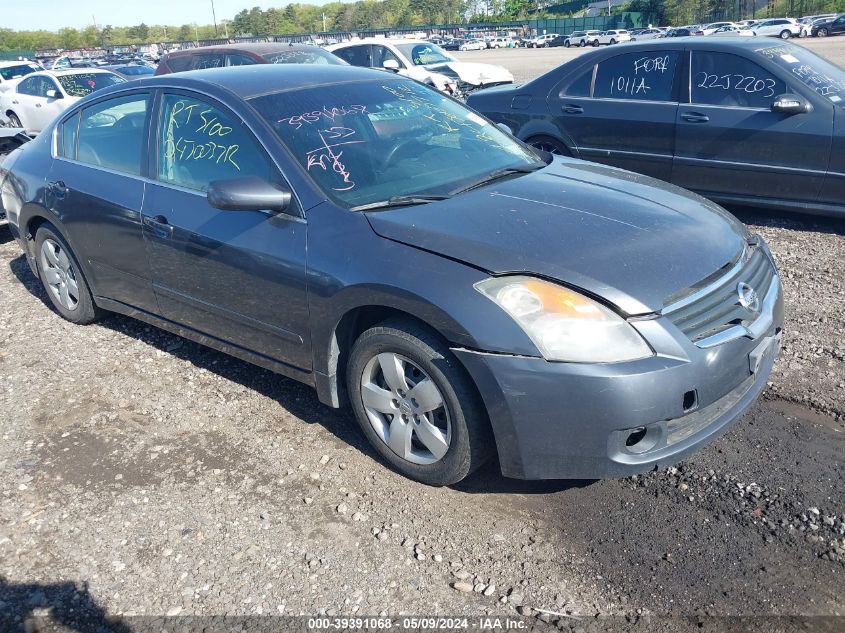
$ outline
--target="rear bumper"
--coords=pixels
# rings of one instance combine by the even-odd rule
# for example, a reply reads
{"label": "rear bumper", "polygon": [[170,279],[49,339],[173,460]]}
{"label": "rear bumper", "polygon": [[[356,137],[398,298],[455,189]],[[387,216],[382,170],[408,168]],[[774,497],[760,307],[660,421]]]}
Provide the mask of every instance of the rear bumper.
{"label": "rear bumper", "polygon": [[783,302],[779,295],[773,322],[766,332],[753,340],[746,338],[708,349],[698,349],[662,317],[639,326],[642,333],[650,329],[648,340],[664,350],[677,343],[676,354],[658,353],[655,357],[627,363],[603,364],[551,363],[539,358],[490,354],[462,349],[453,350],[475,381],[487,409],[495,435],[503,475],[526,479],[574,478],[579,479],[621,477],[675,464],[725,432],[753,403],[764,388],[780,348]]}

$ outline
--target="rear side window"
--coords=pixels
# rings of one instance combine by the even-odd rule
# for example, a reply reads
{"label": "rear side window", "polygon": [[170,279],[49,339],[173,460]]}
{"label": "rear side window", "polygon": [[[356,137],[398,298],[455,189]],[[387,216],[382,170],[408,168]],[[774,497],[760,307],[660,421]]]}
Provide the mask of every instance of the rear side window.
{"label": "rear side window", "polygon": [[238,119],[222,108],[200,100],[180,95],[165,95],[158,135],[158,178],[163,182],[191,189],[205,191],[211,181],[254,176],[270,182],[275,172],[268,157],[258,145],[251,131]]}
{"label": "rear side window", "polygon": [[193,56],[193,63],[190,68],[194,70],[224,67],[225,63],[225,55],[221,54],[204,54]]}
{"label": "rear side window", "polygon": [[673,82],[679,54],[678,51],[644,51],[619,55],[600,62],[597,69],[593,97],[598,98],[606,98],[630,100],[665,101],[673,101]]}
{"label": "rear side window", "polygon": [[787,91],[784,83],[759,65],[745,58],[733,54],[707,51],[701,52],[693,51],[691,69],[691,103],[718,105],[731,107],[770,108],[775,96]]}
{"label": "rear side window", "polygon": [[170,70],[172,72],[182,72],[190,70],[193,58],[191,55],[178,55],[168,57],[166,61],[166,65]]}
{"label": "rear side window", "polygon": [[144,141],[144,131],[149,98],[148,94],[136,95],[112,99],[96,104],[82,111],[77,143],[76,158],[79,162],[140,176]]}
{"label": "rear side window", "polygon": [[360,46],[353,46],[333,51],[333,53],[345,61],[352,65],[362,67],[370,67],[370,45],[362,45]]}
{"label": "rear side window", "polygon": [[241,54],[226,54],[226,66],[234,66],[253,65],[258,63],[255,59],[247,55]]}

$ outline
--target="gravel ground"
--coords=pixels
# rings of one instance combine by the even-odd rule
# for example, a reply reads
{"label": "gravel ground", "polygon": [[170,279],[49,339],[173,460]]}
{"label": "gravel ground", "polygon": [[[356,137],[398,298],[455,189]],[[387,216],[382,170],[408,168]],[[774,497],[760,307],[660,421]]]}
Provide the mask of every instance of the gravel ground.
{"label": "gravel ground", "polygon": [[[548,619],[567,629],[615,628],[693,630],[702,622],[654,621],[651,616],[845,615],[845,315],[845,224],[793,216],[771,217],[745,212],[741,217],[766,237],[782,269],[787,307],[786,344],[763,398],[729,434],[676,468],[616,482],[521,482],[501,478],[493,464],[457,487],[434,489],[404,479],[382,466],[358,433],[349,412],[326,409],[306,387],[119,315],[88,327],[72,326],[47,307],[45,295],[4,227],[0,235],[0,618],[20,618],[35,612],[141,615],[370,614],[495,614]],[[816,620],[815,629],[833,631],[841,621]]]}

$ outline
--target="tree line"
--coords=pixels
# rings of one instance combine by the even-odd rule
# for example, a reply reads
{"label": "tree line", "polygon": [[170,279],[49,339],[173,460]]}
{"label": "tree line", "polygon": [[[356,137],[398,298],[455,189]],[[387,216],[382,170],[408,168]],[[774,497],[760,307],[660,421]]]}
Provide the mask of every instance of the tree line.
{"label": "tree line", "polygon": [[[66,49],[92,48],[109,45],[198,40],[249,35],[258,36],[330,31],[356,31],[374,28],[408,27],[437,24],[450,24],[565,16],[546,12],[557,0],[359,0],[353,3],[333,2],[324,5],[294,4],[263,10],[258,7],[242,10],[231,20],[223,20],[217,25],[139,25],[124,27],[90,25],[84,29],[64,28],[56,32],[44,30],[15,31],[10,29],[0,29],[0,51],[59,48]],[[613,11],[633,11],[648,14],[652,23],[663,25],[680,25],[715,19],[741,19],[751,17],[756,2],[756,17],[767,17],[767,3],[760,0],[632,0],[629,4]],[[772,6],[773,15],[797,16],[816,13],[845,11],[845,0],[775,0]]]}

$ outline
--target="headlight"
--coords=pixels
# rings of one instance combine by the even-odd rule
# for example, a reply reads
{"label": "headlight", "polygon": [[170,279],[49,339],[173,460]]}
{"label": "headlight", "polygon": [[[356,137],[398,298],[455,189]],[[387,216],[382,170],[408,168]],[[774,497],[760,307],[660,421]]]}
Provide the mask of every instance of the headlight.
{"label": "headlight", "polygon": [[603,363],[627,361],[653,356],[653,351],[632,326],[611,310],[587,297],[569,289],[540,279],[524,276],[510,276],[489,279],[476,283],[474,287],[498,305],[510,315],[532,340],[546,360],[557,361]]}

